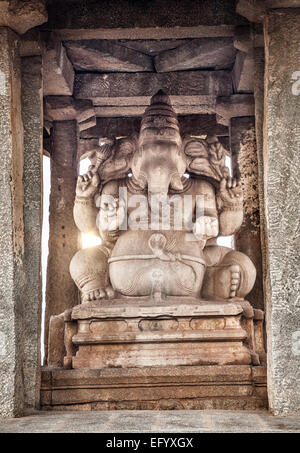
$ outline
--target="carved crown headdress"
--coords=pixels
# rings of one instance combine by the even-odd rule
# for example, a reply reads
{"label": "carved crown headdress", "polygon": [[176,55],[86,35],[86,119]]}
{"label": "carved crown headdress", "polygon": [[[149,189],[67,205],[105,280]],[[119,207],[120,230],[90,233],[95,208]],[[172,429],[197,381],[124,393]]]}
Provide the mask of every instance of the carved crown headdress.
{"label": "carved crown headdress", "polygon": [[141,122],[141,127],[139,137],[139,144],[141,145],[148,142],[161,141],[173,142],[179,146],[182,144],[177,116],[171,104],[170,98],[163,90],[159,90],[151,99],[150,104],[146,109]]}

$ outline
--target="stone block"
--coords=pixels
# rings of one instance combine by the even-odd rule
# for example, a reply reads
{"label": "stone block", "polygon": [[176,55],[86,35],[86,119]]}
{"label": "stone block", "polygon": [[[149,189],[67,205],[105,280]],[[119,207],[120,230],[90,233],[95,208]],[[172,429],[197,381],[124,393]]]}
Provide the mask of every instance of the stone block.
{"label": "stone block", "polygon": [[179,46],[174,49],[164,51],[155,57],[155,67],[158,72],[163,72],[202,68],[213,68],[219,70],[229,68],[234,62],[236,51],[234,47],[232,38],[216,38],[212,39],[206,38],[201,39],[195,39]]}
{"label": "stone block", "polygon": [[249,53],[239,52],[237,54],[232,72],[232,76],[234,89],[235,93],[246,93],[253,92],[254,63],[253,53],[251,50]]}
{"label": "stone block", "polygon": [[66,51],[61,42],[54,37],[52,37],[47,44],[46,48],[44,50],[43,58],[44,80],[44,96],[53,95],[73,95],[74,78],[75,76],[73,67],[68,58]]}
{"label": "stone block", "polygon": [[[109,368],[98,370],[81,369],[71,370],[43,370],[42,393],[43,408],[47,410],[129,410],[212,409],[250,409],[265,408],[267,404],[266,393],[266,367],[253,367],[246,365],[218,366],[176,366],[129,368]],[[51,373],[51,381],[48,380]]]}
{"label": "stone block", "polygon": [[22,365],[23,359],[24,334],[23,325],[23,293],[25,284],[24,263],[24,215],[23,211],[24,201],[23,172],[23,127],[21,111],[21,63],[19,55],[19,44],[17,35],[8,28],[0,28],[0,151],[1,161],[0,180],[1,188],[0,211],[0,305],[0,380],[1,384],[0,403],[0,415],[5,418],[22,414],[24,403],[24,386]]}
{"label": "stone block", "polygon": [[68,55],[72,63],[77,70],[109,72],[144,72],[153,70],[153,66],[152,59],[143,53],[126,47],[109,40],[83,40],[81,41],[65,41],[64,44],[67,49]]}

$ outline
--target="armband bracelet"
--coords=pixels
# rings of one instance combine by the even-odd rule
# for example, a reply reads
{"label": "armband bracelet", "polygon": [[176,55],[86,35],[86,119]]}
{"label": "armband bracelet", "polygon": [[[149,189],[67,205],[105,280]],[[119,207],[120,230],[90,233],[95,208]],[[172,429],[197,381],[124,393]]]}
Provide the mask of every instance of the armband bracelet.
{"label": "armband bracelet", "polygon": [[76,196],[75,199],[75,203],[77,204],[93,206],[95,205],[93,197],[89,198],[82,197],[78,196]]}
{"label": "armband bracelet", "polygon": [[239,204],[229,204],[225,203],[227,204],[223,204],[220,210],[221,212],[228,211],[242,211],[243,209],[243,204],[237,203]]}

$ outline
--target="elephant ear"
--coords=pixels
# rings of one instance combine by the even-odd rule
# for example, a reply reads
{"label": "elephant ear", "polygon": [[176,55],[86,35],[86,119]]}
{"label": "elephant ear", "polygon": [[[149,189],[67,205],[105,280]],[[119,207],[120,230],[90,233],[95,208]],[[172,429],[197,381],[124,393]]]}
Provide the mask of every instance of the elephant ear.
{"label": "elephant ear", "polygon": [[220,182],[225,177],[229,175],[229,170],[225,163],[225,158],[228,153],[219,141],[217,137],[213,136],[207,136],[206,139],[190,136],[186,136],[183,141],[183,149],[187,159],[187,168],[188,172],[197,176],[203,176],[212,179],[216,182]]}
{"label": "elephant ear", "polygon": [[92,139],[81,145],[89,148],[87,149],[80,149],[80,160],[88,158],[93,166],[96,167],[101,180],[102,185],[111,180],[124,178],[130,170],[133,156],[137,148],[137,135],[133,135],[129,137],[124,137],[117,139],[104,138]]}
{"label": "elephant ear", "polygon": [[106,137],[104,138],[98,138],[100,139],[95,138],[87,140],[80,142],[79,150],[80,162],[87,158],[88,158],[93,166],[97,168],[97,170],[100,175],[100,169],[103,163],[108,159],[109,159],[114,152],[115,144],[115,140]]}
{"label": "elephant ear", "polygon": [[103,183],[116,179],[120,179],[126,177],[131,168],[131,163],[135,152],[137,148],[137,138],[134,134],[133,136],[120,138],[115,140],[115,144],[112,151],[111,155],[105,160],[99,169],[99,174]]}

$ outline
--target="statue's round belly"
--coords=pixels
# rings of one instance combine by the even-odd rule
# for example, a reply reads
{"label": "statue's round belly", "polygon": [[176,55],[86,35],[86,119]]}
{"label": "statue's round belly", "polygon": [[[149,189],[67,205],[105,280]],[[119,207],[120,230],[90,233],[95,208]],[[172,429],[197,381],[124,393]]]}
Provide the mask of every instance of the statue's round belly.
{"label": "statue's round belly", "polygon": [[199,297],[202,284],[205,267],[202,251],[196,241],[189,241],[185,232],[163,231],[127,231],[120,236],[112,252],[109,263],[110,280],[115,290],[124,295],[131,296],[146,296],[160,292],[166,295]]}

